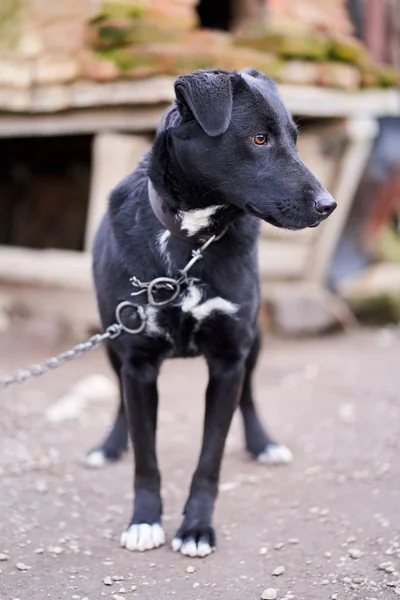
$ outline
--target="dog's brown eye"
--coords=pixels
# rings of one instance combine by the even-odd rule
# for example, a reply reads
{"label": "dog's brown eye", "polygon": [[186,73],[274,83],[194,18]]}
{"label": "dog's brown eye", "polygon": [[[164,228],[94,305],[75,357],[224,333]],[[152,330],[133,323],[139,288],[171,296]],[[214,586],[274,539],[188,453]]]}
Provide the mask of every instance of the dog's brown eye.
{"label": "dog's brown eye", "polygon": [[257,145],[264,145],[268,142],[267,137],[265,134],[258,134],[254,136],[252,136],[252,138],[253,142]]}

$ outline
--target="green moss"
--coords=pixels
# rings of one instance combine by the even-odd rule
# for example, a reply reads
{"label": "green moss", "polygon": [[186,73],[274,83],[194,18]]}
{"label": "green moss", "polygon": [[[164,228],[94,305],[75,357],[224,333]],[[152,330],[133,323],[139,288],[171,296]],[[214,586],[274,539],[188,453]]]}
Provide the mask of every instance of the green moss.
{"label": "green moss", "polygon": [[350,305],[359,321],[366,324],[375,325],[381,325],[389,323],[397,323],[400,319],[400,290],[396,290],[398,292],[384,293],[365,299],[354,306]]}
{"label": "green moss", "polygon": [[106,25],[100,27],[98,31],[98,45],[101,47],[106,47],[111,49],[126,45],[130,40],[130,29],[111,25]]}
{"label": "green moss", "polygon": [[101,59],[112,61],[120,72],[126,72],[139,67],[157,67],[157,61],[155,57],[148,53],[135,50],[131,48],[129,49],[109,49],[96,51],[96,53]]}
{"label": "green moss", "polygon": [[99,14],[94,17],[91,22],[94,23],[109,19],[121,19],[119,18],[137,19],[143,16],[146,11],[144,7],[141,3],[122,4],[116,3],[111,3],[106,2],[102,6]]}
{"label": "green moss", "polygon": [[385,88],[389,88],[397,86],[400,84],[400,73],[396,70],[389,66],[378,68],[377,78],[378,76],[378,83],[381,87]]}
{"label": "green moss", "polygon": [[332,59],[357,65],[357,66],[362,67],[367,65],[371,62],[366,49],[362,43],[353,38],[334,38],[330,40],[329,55]]}
{"label": "green moss", "polygon": [[312,60],[322,60],[327,56],[329,49],[329,40],[320,35],[293,34],[288,35],[283,33],[269,32],[264,32],[264,34],[251,36],[241,37],[236,40],[236,45],[252,48],[259,51],[266,51],[275,53],[285,58],[302,58]]}
{"label": "green moss", "polygon": [[398,234],[392,227],[386,227],[383,231],[380,237],[376,254],[376,258],[381,262],[400,263],[400,238]]}
{"label": "green moss", "polygon": [[9,46],[17,42],[18,37],[21,13],[25,4],[25,0],[0,0],[0,45]]}

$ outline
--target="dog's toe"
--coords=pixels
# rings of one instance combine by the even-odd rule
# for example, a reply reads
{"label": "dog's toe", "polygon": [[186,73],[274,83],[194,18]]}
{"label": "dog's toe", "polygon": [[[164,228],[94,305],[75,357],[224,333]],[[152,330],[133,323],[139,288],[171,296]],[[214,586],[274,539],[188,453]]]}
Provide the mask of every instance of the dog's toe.
{"label": "dog's toe", "polygon": [[264,464],[275,465],[287,464],[292,462],[293,458],[292,452],[287,447],[283,445],[273,444],[268,444],[264,450],[257,457],[257,461]]}
{"label": "dog's toe", "polygon": [[204,539],[197,542],[194,538],[186,539],[188,540],[183,541],[179,538],[175,538],[172,542],[172,550],[175,552],[181,552],[184,556],[188,556],[194,558],[196,557],[203,558],[211,554],[215,551],[215,547],[211,546],[208,540]]}
{"label": "dog's toe", "polygon": [[113,463],[119,460],[123,455],[126,451],[126,449],[110,449],[106,447],[99,447],[90,451],[86,456],[83,461],[84,465],[89,468],[98,469],[102,468],[108,464]]}
{"label": "dog's toe", "polygon": [[141,524],[135,524],[130,526],[127,530],[122,533],[120,540],[121,546],[131,551],[137,551],[141,552],[162,546],[165,542],[165,535],[162,526],[158,523],[150,525],[150,524],[143,523]]}
{"label": "dog's toe", "polygon": [[97,469],[102,468],[107,464],[108,460],[103,450],[102,449],[98,449],[92,451],[88,453],[84,459],[84,465],[89,468]]}

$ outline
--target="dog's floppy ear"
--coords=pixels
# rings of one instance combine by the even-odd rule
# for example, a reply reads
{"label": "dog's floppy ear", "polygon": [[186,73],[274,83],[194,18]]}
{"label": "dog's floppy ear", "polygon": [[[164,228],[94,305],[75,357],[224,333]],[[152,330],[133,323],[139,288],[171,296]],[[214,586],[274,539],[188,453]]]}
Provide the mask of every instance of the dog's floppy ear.
{"label": "dog's floppy ear", "polygon": [[229,73],[208,71],[203,70],[191,73],[187,75],[180,76],[175,83],[175,92],[178,103],[182,104],[189,109],[206,134],[210,136],[219,136],[227,130],[231,119],[232,111],[233,96],[231,78]]}

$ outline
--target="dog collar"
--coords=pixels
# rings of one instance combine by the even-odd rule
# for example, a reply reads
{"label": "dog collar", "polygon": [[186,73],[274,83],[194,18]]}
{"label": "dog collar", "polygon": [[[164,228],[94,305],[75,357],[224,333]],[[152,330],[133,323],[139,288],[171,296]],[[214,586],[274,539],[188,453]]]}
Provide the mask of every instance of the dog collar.
{"label": "dog collar", "polygon": [[175,214],[165,206],[165,203],[155,189],[150,179],[148,181],[148,191],[150,204],[155,215],[163,226],[174,236],[184,241],[191,243],[199,243],[203,244],[208,241],[211,237],[216,236],[214,241],[218,241],[225,233],[228,227],[227,225],[219,234],[211,233],[195,235],[190,235],[184,232],[181,226],[181,221],[179,215]]}

